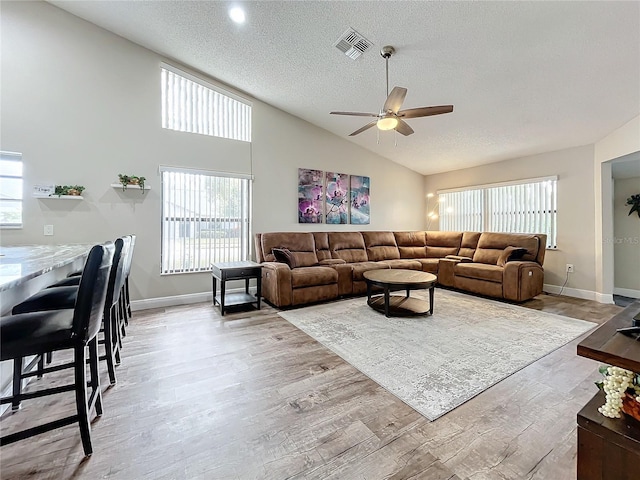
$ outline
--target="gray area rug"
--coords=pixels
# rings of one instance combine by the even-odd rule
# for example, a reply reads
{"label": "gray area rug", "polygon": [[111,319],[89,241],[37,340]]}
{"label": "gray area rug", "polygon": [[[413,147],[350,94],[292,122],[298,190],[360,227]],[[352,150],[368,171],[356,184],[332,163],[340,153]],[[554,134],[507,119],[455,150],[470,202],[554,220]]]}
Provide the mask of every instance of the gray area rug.
{"label": "gray area rug", "polygon": [[[324,345],[430,420],[434,420],[470,399],[496,383],[569,342],[594,327],[595,323],[579,320],[446,290],[436,289],[434,315],[429,317],[388,318],[367,306],[366,299],[362,297],[282,312],[278,314]],[[411,297],[427,298],[426,291],[412,291]]]}

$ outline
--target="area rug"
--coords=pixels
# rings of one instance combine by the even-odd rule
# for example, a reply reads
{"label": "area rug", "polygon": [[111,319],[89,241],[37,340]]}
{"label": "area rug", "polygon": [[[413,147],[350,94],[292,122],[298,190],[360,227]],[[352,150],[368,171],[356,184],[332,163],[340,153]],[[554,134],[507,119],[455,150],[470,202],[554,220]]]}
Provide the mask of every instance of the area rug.
{"label": "area rug", "polygon": [[[579,320],[446,290],[437,289],[435,293],[435,307],[433,316],[388,318],[367,306],[365,298],[357,298],[282,312],[279,315],[330,349],[356,368],[430,420],[434,420],[472,398],[496,383],[571,341],[596,326],[595,323]],[[411,296],[426,298],[426,292],[412,291]]]}

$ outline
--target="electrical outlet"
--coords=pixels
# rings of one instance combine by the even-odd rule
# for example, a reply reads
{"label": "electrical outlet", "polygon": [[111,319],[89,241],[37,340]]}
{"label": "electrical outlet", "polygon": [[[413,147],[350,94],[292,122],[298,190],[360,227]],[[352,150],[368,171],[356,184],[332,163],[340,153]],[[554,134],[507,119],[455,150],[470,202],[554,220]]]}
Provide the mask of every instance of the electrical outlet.
{"label": "electrical outlet", "polygon": [[54,226],[52,225],[44,225],[44,236],[53,236],[54,234]]}
{"label": "electrical outlet", "polygon": [[566,264],[566,272],[569,273],[574,273],[574,265],[572,264]]}

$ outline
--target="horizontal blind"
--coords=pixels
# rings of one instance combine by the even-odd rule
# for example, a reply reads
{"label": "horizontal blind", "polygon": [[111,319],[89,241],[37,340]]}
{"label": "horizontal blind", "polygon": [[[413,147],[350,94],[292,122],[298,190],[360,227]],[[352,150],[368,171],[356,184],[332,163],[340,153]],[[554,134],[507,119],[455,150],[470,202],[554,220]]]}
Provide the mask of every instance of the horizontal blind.
{"label": "horizontal blind", "polygon": [[484,231],[518,233],[542,233],[547,235],[547,248],[557,248],[557,179],[545,179],[541,181],[511,183],[505,185],[486,187],[471,187],[467,189],[457,189],[439,193],[440,225],[441,230],[460,231]]}
{"label": "horizontal blind", "polygon": [[162,114],[162,127],[168,129],[184,132],[195,133],[249,142],[251,141],[251,122],[252,108],[250,104],[240,101],[199,82],[180,74],[165,68],[161,68]]}
{"label": "horizontal blind", "polygon": [[246,261],[249,257],[251,184],[249,178],[210,175],[199,173],[190,173],[181,168],[180,171],[162,170],[162,242],[161,273],[165,274],[208,271],[212,262]]}

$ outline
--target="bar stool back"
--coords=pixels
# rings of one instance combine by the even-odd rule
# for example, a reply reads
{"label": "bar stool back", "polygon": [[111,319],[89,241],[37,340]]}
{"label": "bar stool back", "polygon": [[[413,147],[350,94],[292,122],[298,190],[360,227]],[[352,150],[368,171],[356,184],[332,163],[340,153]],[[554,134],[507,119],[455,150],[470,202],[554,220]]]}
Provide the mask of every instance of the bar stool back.
{"label": "bar stool back", "polygon": [[[85,264],[74,308],[69,309],[42,311],[8,316],[0,318],[0,360],[4,361],[34,355],[39,355],[58,350],[72,349],[74,353],[72,361],[68,364],[45,368],[43,373],[48,373],[66,368],[74,368],[74,383],[67,385],[17,394],[17,400],[21,401],[69,391],[75,391],[77,414],[0,437],[0,445],[11,443],[78,422],[85,455],[89,456],[94,452],[91,441],[89,417],[94,408],[99,417],[102,413],[102,402],[98,370],[97,334],[100,328],[107,292],[107,287],[115,249],[113,244],[93,246]],[[87,347],[89,352],[90,379],[88,385],[86,375]],[[0,399],[0,404],[13,403],[16,395]],[[87,385],[91,391],[87,396]]]}

